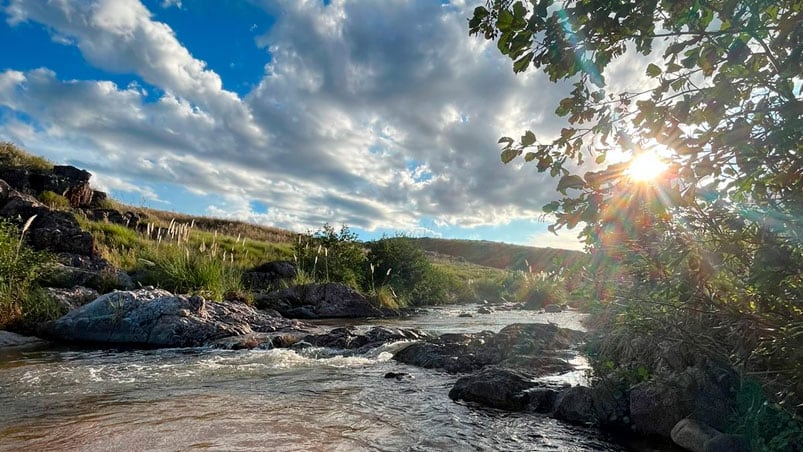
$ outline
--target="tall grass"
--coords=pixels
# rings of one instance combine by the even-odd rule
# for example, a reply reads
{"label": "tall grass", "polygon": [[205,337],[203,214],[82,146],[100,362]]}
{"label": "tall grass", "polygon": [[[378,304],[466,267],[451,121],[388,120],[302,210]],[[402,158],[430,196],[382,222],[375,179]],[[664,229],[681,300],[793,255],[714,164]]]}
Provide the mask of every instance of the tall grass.
{"label": "tall grass", "polygon": [[52,257],[46,253],[34,251],[23,243],[24,232],[33,220],[29,218],[21,232],[14,225],[6,221],[0,221],[0,329],[10,328],[28,332],[39,322],[57,318],[64,313],[64,308],[45,294],[37,284],[37,279],[45,266],[52,261]]}
{"label": "tall grass", "polygon": [[53,167],[53,163],[41,157],[35,156],[19,148],[11,142],[0,142],[0,167],[21,167],[36,170],[51,170]]}

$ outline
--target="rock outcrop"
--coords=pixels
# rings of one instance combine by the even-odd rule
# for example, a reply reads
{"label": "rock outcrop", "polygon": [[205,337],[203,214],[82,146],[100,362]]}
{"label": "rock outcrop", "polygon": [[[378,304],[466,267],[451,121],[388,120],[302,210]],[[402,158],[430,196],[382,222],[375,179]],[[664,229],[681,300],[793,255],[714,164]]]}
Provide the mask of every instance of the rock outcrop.
{"label": "rock outcrop", "polygon": [[531,401],[527,391],[538,386],[526,376],[513,370],[489,366],[471,375],[459,378],[448,394],[451,399],[475,402],[485,406],[514,411],[520,411],[526,409]]}
{"label": "rock outcrop", "polygon": [[63,196],[69,200],[71,206],[76,208],[89,207],[92,202],[94,192],[89,185],[90,173],[69,165],[54,165],[51,171],[18,167],[6,167],[0,168],[0,178],[7,182],[14,189],[22,193],[35,196],[45,191],[50,191]]}
{"label": "rock outcrop", "polygon": [[351,318],[374,317],[386,315],[386,312],[374,306],[369,299],[353,289],[345,285],[336,283],[326,283],[324,284],[311,284],[296,286],[256,296],[255,302],[258,307],[276,310],[285,317],[306,319],[327,318]]}
{"label": "rock outcrop", "polygon": [[4,181],[0,180],[0,216],[22,223],[35,216],[26,235],[26,239],[31,246],[40,250],[47,250],[58,253],[63,252],[91,256],[96,256],[97,252],[94,239],[90,233],[83,231],[71,213],[52,210],[29,195],[13,189]]}
{"label": "rock outcrop", "polygon": [[230,336],[243,336],[258,332],[274,332],[282,330],[302,331],[306,326],[296,321],[266,315],[242,303],[208,301],[198,296],[174,295],[161,289],[142,289],[134,291],[113,292],[99,297],[94,301],[75,310],[46,326],[45,331],[51,338],[71,342],[88,342],[156,347],[176,347],[199,346]]}
{"label": "rock outcrop", "polygon": [[433,339],[412,345],[396,353],[394,360],[421,367],[441,369],[453,373],[471,372],[488,365],[497,365],[527,372],[532,375],[542,375],[565,372],[573,368],[565,359],[565,351],[578,344],[585,337],[582,332],[558,327],[553,324],[512,324],[502,329],[499,333],[485,332],[470,334],[445,334]]}
{"label": "rock outcrop", "polygon": [[274,289],[276,284],[281,281],[294,278],[297,273],[296,267],[291,262],[285,261],[271,261],[258,266],[243,273],[242,279],[245,286],[253,290],[257,290]]}

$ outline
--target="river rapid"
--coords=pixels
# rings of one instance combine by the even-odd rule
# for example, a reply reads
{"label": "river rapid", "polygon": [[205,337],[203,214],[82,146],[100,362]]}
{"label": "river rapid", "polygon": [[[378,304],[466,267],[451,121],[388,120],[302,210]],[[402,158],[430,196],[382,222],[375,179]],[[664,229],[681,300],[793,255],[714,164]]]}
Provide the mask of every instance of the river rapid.
{"label": "river rapid", "polygon": [[[628,450],[596,430],[577,427],[541,415],[505,412],[452,401],[447,395],[458,376],[397,363],[391,359],[394,352],[407,344],[388,344],[361,355],[347,356],[342,351],[322,348],[229,351],[206,348],[146,350],[99,349],[48,346],[33,348],[0,350],[0,450],[162,451],[193,450],[353,451],[358,450],[403,451],[553,450],[558,451],[605,451]],[[467,307],[436,308],[412,318],[351,322],[357,329],[381,325],[422,328],[436,333],[494,331],[515,322],[553,322],[565,327],[582,329],[580,313],[541,314],[523,311],[498,312],[466,318],[457,316]],[[545,379],[580,384],[586,375],[583,358],[576,358],[577,371]],[[400,380],[383,378],[387,372],[404,372],[411,376]],[[343,321],[318,322],[343,327]]]}

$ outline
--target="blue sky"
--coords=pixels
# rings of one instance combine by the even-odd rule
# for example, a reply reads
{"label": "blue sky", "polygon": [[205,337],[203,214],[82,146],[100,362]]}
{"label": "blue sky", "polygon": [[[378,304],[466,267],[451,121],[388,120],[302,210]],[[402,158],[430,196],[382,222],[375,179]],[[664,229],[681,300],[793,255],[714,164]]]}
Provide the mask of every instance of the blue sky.
{"label": "blue sky", "polygon": [[[555,135],[564,124],[552,112],[568,89],[551,84],[539,73],[513,75],[510,64],[489,42],[467,36],[467,19],[480,1],[396,0],[264,0],[242,1],[198,0],[82,0],[53,2],[8,0],[0,2],[0,140],[10,141],[58,163],[70,163],[93,172],[93,184],[134,205],[238,219],[300,231],[315,229],[326,223],[348,225],[366,239],[399,232],[423,236],[493,240],[537,246],[579,248],[575,230],[555,236],[547,232],[540,208],[555,197],[554,181],[527,165],[502,165],[496,139],[531,129],[544,138]],[[626,74],[626,67],[612,68]]]}

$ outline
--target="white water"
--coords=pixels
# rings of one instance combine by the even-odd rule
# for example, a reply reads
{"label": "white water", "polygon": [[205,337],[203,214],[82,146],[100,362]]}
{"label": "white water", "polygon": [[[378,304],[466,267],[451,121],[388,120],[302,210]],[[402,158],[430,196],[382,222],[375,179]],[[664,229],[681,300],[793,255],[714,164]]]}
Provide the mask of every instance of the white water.
{"label": "white water", "polygon": [[[446,395],[458,376],[404,365],[391,360],[393,352],[405,344],[388,344],[360,356],[345,356],[333,349],[224,351],[204,348],[137,351],[128,350],[54,349],[0,351],[0,450],[120,450],[275,450],[280,451],[351,450],[622,450],[593,430],[571,426],[543,416],[498,411],[454,402]],[[496,313],[472,318],[458,318],[459,308],[436,309],[418,318],[374,322],[408,327],[418,326],[438,333],[495,330],[515,321],[549,321],[578,328],[577,314]],[[412,377],[400,381],[382,378],[389,371],[409,373]],[[582,379],[582,369],[568,375],[551,377],[561,381]]]}

